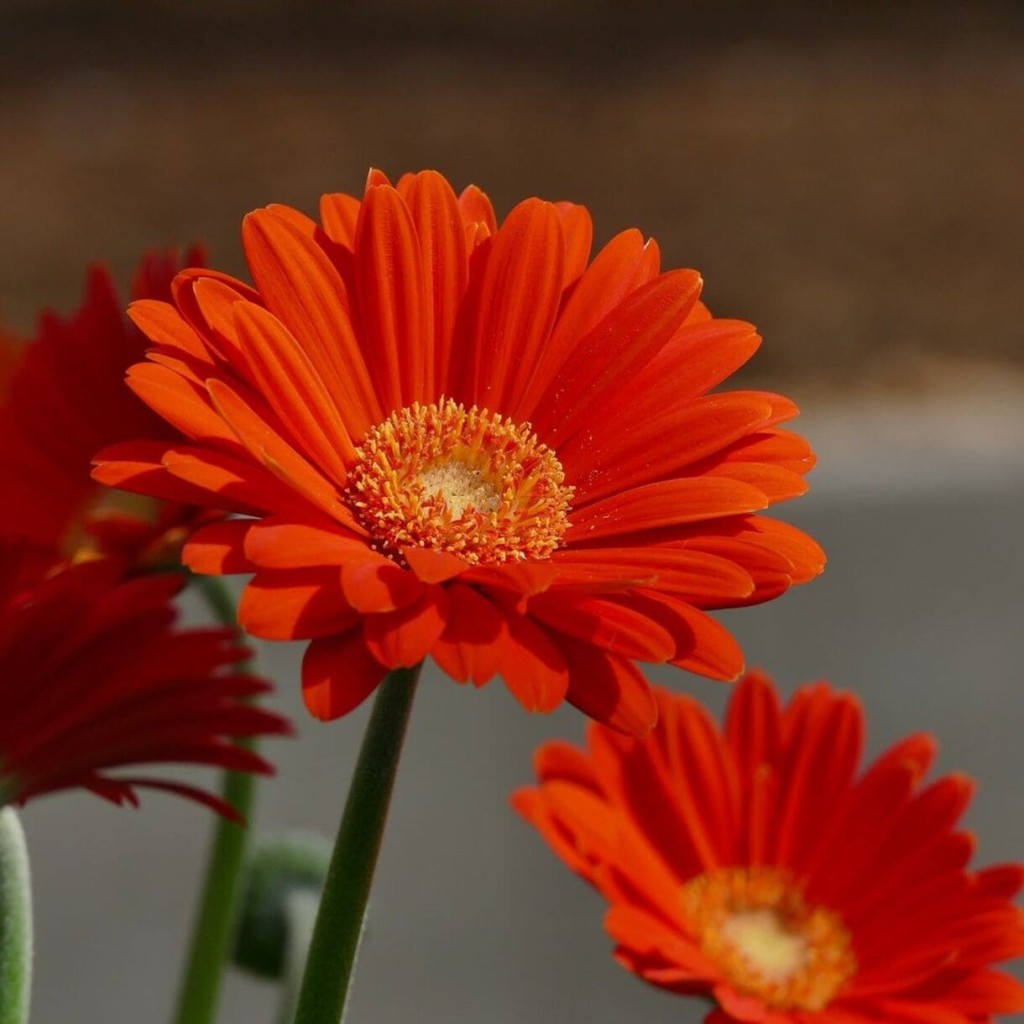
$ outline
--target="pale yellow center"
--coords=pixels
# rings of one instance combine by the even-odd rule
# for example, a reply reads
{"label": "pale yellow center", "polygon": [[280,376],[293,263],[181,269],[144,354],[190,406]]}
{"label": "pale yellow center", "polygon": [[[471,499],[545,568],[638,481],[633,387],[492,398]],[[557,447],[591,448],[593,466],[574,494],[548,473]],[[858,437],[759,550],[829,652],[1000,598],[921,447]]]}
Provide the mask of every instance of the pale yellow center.
{"label": "pale yellow center", "polygon": [[780,983],[792,978],[805,966],[808,952],[808,941],[801,932],[790,930],[774,909],[759,909],[738,911],[727,916],[721,927],[721,935],[747,963],[752,971],[773,982]]}
{"label": "pale yellow center", "polygon": [[557,549],[566,530],[573,489],[564,483],[564,472],[554,452],[539,441],[529,426],[474,407],[468,409],[450,399],[429,406],[416,403],[394,413],[371,430],[356,451],[357,461],[351,472],[344,497],[380,549],[401,563],[403,546],[423,547],[457,554],[471,564],[494,564],[512,560],[547,559]]}
{"label": "pale yellow center", "polygon": [[806,903],[801,885],[782,869],[767,867],[734,867],[714,870],[691,880],[683,889],[683,909],[694,937],[736,991],[758,998],[774,1009],[820,1011],[834,998],[857,969],[850,935],[838,914],[826,908]]}
{"label": "pale yellow center", "polygon": [[496,513],[500,506],[500,495],[486,478],[483,470],[456,459],[449,463],[430,467],[419,474],[418,480],[425,494],[441,498],[450,510],[453,520],[461,520],[467,512]]}

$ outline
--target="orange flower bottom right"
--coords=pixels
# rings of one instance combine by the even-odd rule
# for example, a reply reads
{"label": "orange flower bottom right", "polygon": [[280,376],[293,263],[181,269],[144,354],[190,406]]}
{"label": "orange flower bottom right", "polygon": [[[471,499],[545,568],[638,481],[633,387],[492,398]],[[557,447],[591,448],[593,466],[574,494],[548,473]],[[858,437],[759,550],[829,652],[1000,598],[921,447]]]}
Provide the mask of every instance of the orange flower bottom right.
{"label": "orange flower bottom right", "polygon": [[924,783],[937,751],[934,739],[921,733],[899,741],[862,772],[865,714],[858,700],[823,683],[802,687],[785,706],[768,676],[752,672],[735,689],[723,727],[694,699],[659,690],[660,723],[645,739],[629,738],[593,723],[585,751],[562,741],[546,744],[536,755],[538,786],[517,791],[512,802],[566,864],[598,889],[611,905],[606,920],[620,963],[650,983],[683,994],[713,998],[707,1024],[976,1024],[1024,1009],[1024,984],[992,966],[1024,954],[1024,916],[1013,901],[1024,883],[1024,865],[1011,864],[971,870],[974,837],[957,826],[974,790],[971,781],[957,774]]}

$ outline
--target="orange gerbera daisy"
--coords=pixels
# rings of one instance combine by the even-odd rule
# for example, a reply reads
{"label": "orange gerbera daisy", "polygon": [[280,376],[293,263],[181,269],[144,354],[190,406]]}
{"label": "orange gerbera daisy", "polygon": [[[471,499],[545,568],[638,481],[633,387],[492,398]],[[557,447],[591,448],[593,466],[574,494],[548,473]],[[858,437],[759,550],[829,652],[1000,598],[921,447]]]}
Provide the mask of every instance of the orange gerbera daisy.
{"label": "orange gerbera daisy", "polygon": [[209,505],[244,515],[195,533],[183,556],[198,573],[255,572],[239,607],[244,628],[268,639],[312,639],[302,667],[306,704],[321,719],[345,714],[366,697],[388,671],[432,657],[453,678],[481,685],[498,673],[528,710],[549,711],[566,698],[589,715],[629,732],[645,732],[657,715],[653,695],[635,661],[669,662],[715,678],[733,679],[743,667],[736,641],[702,610],[763,601],[819,574],[824,560],[819,546],[797,529],[751,513],[802,492],[814,457],[805,441],[777,426],[798,411],[780,395],[751,391],[707,394],[753,354],[761,339],[746,322],[713,319],[698,300],[701,278],[692,270],[660,272],[658,247],[635,230],[623,231],[590,260],[592,221],[582,206],[526,199],[498,226],[489,200],[473,186],[458,196],[437,172],[406,175],[394,187],[373,171],[363,197],[325,195],[319,224],[289,207],[272,206],[247,216],[242,236],[255,287],[206,270],[185,271],[173,282],[174,303],[138,302],[130,315],[157,346],[129,375],[135,392],[191,439],[191,443],[127,444],[100,456],[97,477],[110,485],[167,496],[204,489]]}
{"label": "orange gerbera daisy", "polygon": [[[5,497],[0,506],[0,537],[15,538],[42,551],[84,558],[99,552],[119,552],[128,563],[169,561],[167,542],[180,544],[198,511],[180,505],[134,499],[95,484],[90,475],[93,455],[102,447],[127,438],[174,438],[174,432],[123,385],[126,368],[143,356],[148,340],[123,315],[123,304],[106,269],[96,265],[89,270],[85,297],[79,309],[67,319],[48,312],[41,317],[36,337],[22,344],[0,339],[0,477],[4,482]],[[171,280],[183,264],[173,252],[151,252],[141,261],[130,292],[136,298],[169,298]],[[195,248],[186,253],[184,266],[201,262],[201,252]]]}
{"label": "orange gerbera daisy", "polygon": [[967,870],[975,840],[956,827],[973,789],[963,776],[950,776],[921,787],[936,752],[932,737],[917,734],[897,743],[857,778],[866,722],[858,700],[821,684],[802,688],[784,710],[769,679],[752,673],[734,691],[723,734],[706,710],[694,700],[657,691],[662,714],[657,729],[640,741],[592,725],[587,752],[557,741],[540,748],[536,762],[541,785],[517,792],[513,802],[567,864],[595,886],[612,904],[606,921],[622,964],[649,982],[680,993],[711,995],[718,1004],[707,1024],[978,1024],[1024,1008],[1024,985],[990,966],[1024,953],[1023,917],[1012,901],[1024,882],[1024,865]]}
{"label": "orange gerbera daisy", "polygon": [[227,629],[175,630],[172,598],[185,582],[180,576],[162,573],[119,583],[117,565],[107,558],[73,566],[32,583],[25,578],[19,549],[0,544],[0,804],[21,803],[48,792],[80,786],[117,803],[137,803],[135,787],[159,788],[195,799],[231,817],[238,817],[229,804],[191,785],[148,777],[109,775],[110,769],[161,762],[213,765],[243,771],[270,773],[268,762],[233,742],[243,737],[289,733],[288,723],[281,716],[250,705],[249,698],[270,688],[266,683],[232,667],[247,655]]}

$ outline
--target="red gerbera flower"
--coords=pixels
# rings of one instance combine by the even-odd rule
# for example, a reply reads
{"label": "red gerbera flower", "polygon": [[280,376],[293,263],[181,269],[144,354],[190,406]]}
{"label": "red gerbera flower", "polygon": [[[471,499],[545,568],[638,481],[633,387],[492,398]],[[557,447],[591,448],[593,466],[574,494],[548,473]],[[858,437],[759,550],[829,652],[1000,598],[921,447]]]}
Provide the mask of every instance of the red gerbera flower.
{"label": "red gerbera flower", "polygon": [[157,346],[129,375],[133,390],[191,439],[191,443],[129,444],[103,454],[96,476],[108,484],[183,499],[202,487],[210,505],[251,517],[210,526],[194,535],[183,556],[194,570],[207,573],[254,571],[239,608],[244,628],[268,639],[311,639],[302,670],[307,705],[324,720],[344,714],[369,695],[388,670],[432,657],[453,678],[481,685],[499,673],[526,708],[546,712],[566,698],[588,714],[625,731],[644,732],[656,718],[656,704],[636,661],[669,662],[715,678],[735,678],[743,658],[733,638],[702,610],[763,601],[819,574],[824,560],[819,546],[797,529],[751,513],[802,492],[814,457],[805,441],[777,426],[798,413],[789,399],[763,392],[707,393],[750,357],[761,340],[749,323],[713,319],[699,302],[700,276],[689,269],[660,273],[658,247],[633,229],[618,235],[591,261],[592,220],[582,206],[526,199],[498,227],[488,198],[473,186],[457,197],[439,173],[408,174],[394,187],[374,171],[362,201],[346,194],[324,196],[319,224],[288,207],[273,206],[247,216],[242,237],[256,288],[208,270],[185,271],[173,283],[174,303],[136,302],[130,315]]}
{"label": "red gerbera flower", "polygon": [[276,714],[250,705],[249,698],[270,688],[266,683],[232,667],[247,655],[227,629],[174,630],[173,596],[183,585],[182,577],[163,573],[119,583],[117,566],[110,559],[85,562],[30,584],[21,571],[20,549],[0,545],[0,803],[23,802],[55,790],[82,787],[117,803],[137,803],[134,787],[160,788],[189,797],[236,818],[232,807],[195,786],[148,777],[110,775],[110,770],[134,765],[168,762],[219,766],[236,770],[271,773],[267,761],[233,742],[242,737],[289,733],[288,723]]}
{"label": "red gerbera flower", "polygon": [[[98,485],[90,478],[92,457],[102,447],[127,438],[174,438],[174,432],[123,385],[126,368],[143,356],[148,340],[123,315],[123,304],[105,267],[93,266],[88,274],[85,298],[80,308],[68,319],[48,312],[41,317],[37,336],[22,344],[0,344],[6,351],[6,375],[0,366],[0,473],[6,494],[0,506],[0,537],[17,538],[42,550],[76,557],[118,551],[127,563],[167,561],[167,545],[181,542],[198,511],[180,505],[133,499]],[[181,263],[174,252],[150,252],[140,264],[131,289],[134,298],[168,298],[171,280],[182,266],[201,262],[202,252],[192,248]]]}
{"label": "red gerbera flower", "polygon": [[0,403],[5,403],[14,370],[20,356],[21,342],[0,323]]}
{"label": "red gerbera flower", "polygon": [[673,991],[711,995],[719,1004],[707,1024],[982,1024],[998,1014],[1024,1009],[1024,985],[990,966],[1024,953],[1022,914],[1011,902],[1024,882],[1024,865],[967,870],[975,840],[956,826],[973,788],[961,775],[921,786],[937,749],[928,735],[914,735],[896,744],[857,778],[865,725],[860,702],[823,684],[802,688],[784,710],[768,678],[754,673],[737,686],[723,733],[700,703],[659,690],[661,717],[657,729],[640,742],[592,725],[587,752],[564,743],[549,743],[537,753],[538,787],[517,792],[513,802],[567,864],[600,890],[612,905],[606,921],[622,963],[645,980]]}

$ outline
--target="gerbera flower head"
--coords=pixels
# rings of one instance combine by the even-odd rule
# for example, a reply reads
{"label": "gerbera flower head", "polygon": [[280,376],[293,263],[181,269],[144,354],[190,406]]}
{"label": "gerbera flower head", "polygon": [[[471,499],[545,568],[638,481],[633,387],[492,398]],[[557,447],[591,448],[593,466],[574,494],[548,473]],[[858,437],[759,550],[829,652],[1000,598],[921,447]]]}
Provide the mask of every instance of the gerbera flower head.
{"label": "gerbera flower head", "polygon": [[250,704],[250,698],[269,689],[266,683],[234,668],[247,654],[228,629],[175,629],[172,599],[185,580],[169,572],[119,581],[120,567],[110,558],[85,562],[34,580],[27,576],[18,550],[8,543],[0,545],[0,803],[24,803],[47,792],[82,787],[116,803],[137,803],[136,787],[157,788],[187,796],[234,818],[236,812],[222,801],[194,785],[134,774],[134,766],[157,763],[211,765],[242,771],[270,773],[268,762],[237,742],[247,737],[289,733],[288,723],[278,715]]}
{"label": "gerbera flower head", "polygon": [[[123,303],[107,269],[96,264],[88,270],[84,300],[71,316],[43,313],[35,336],[21,343],[0,341],[0,476],[4,481],[5,500],[0,504],[0,537],[16,538],[43,551],[79,558],[117,552],[128,565],[173,561],[175,542],[178,547],[199,513],[183,505],[133,498],[99,485],[91,478],[92,457],[100,448],[128,438],[171,439],[175,432],[124,386],[125,370],[143,356],[149,340],[124,316]],[[202,251],[193,247],[181,260],[174,251],[148,253],[138,266],[130,292],[134,298],[169,298],[171,278],[184,266],[202,262]]]}
{"label": "gerbera flower head", "polygon": [[669,662],[714,678],[733,679],[743,667],[736,642],[704,610],[764,601],[821,572],[823,552],[801,531],[754,513],[802,491],[814,457],[804,440],[778,426],[798,413],[789,399],[762,391],[709,392],[751,356],[761,340],[751,325],[712,317],[699,300],[701,278],[692,270],[661,271],[658,246],[633,229],[617,235],[591,260],[592,223],[583,206],[527,199],[498,224],[487,196],[472,186],[457,196],[441,174],[406,174],[396,185],[372,171],[364,196],[326,195],[319,223],[288,207],[272,206],[247,216],[242,234],[254,286],[205,270],[186,271],[173,282],[173,303],[138,302],[130,315],[156,346],[129,374],[133,390],[190,439],[187,443],[125,445],[100,457],[97,479],[142,493],[204,492],[209,505],[244,516],[196,532],[183,557],[199,573],[254,572],[241,602],[240,621],[255,636],[311,640],[302,671],[307,705],[321,719],[343,715],[367,696],[388,671],[432,657],[455,680],[482,685],[498,673],[526,708],[546,712],[567,699],[589,715],[632,733],[649,729],[658,709],[637,661]]}
{"label": "gerbera flower head", "polygon": [[570,867],[596,887],[611,905],[606,921],[620,963],[648,982],[679,993],[709,995],[718,1003],[707,1024],[931,1024],[982,1024],[995,1015],[1024,1009],[1024,986],[992,965],[1024,954],[1024,920],[1012,901],[1024,882],[1024,865],[1004,865],[977,871],[968,868],[975,840],[957,826],[973,789],[965,777],[953,775],[923,784],[937,748],[929,735],[914,735],[896,744],[858,775],[865,728],[864,713],[856,699],[822,684],[802,688],[784,708],[768,677],[751,673],[735,689],[723,731],[695,700],[657,690],[662,717],[646,739],[633,739],[592,724],[586,751],[560,741],[543,746],[535,759],[540,785],[517,792],[513,804]]}

